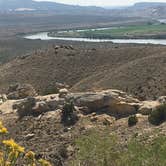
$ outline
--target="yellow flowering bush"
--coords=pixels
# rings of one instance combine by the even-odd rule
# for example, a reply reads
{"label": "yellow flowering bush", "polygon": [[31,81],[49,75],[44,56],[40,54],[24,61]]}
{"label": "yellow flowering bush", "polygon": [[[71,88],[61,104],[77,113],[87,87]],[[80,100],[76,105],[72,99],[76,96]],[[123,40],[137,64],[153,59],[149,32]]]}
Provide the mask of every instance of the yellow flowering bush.
{"label": "yellow flowering bush", "polygon": [[39,159],[39,163],[43,166],[51,166],[51,164],[47,161],[43,159]]}
{"label": "yellow flowering bush", "polygon": [[0,120],[0,134],[7,134],[8,133],[7,129],[3,126],[2,122]]}
{"label": "yellow flowering bush", "polygon": [[[35,153],[31,151],[29,151],[25,153],[25,148],[17,144],[13,139],[8,139],[10,140],[2,140],[0,143],[1,144],[0,151],[0,166],[15,166],[19,164],[17,164],[18,160],[23,160],[23,163],[26,163],[25,166],[38,166],[36,165],[45,166],[51,166],[51,164],[47,161],[43,159],[36,160],[35,155]],[[0,136],[3,136],[8,133],[8,132],[7,128],[4,127],[2,122],[0,122]]]}

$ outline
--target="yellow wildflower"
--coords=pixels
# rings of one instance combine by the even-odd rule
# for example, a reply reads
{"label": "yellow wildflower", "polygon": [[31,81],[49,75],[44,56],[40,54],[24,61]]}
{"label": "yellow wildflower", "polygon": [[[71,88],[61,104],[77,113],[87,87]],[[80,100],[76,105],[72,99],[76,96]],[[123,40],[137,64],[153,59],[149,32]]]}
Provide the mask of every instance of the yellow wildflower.
{"label": "yellow wildflower", "polygon": [[4,134],[8,133],[7,128],[4,127],[2,122],[0,120],[0,134]]}
{"label": "yellow wildflower", "polygon": [[41,165],[42,166],[52,166],[49,162],[43,159],[40,159],[39,162]]}
{"label": "yellow wildflower", "polygon": [[0,128],[0,134],[4,134],[8,133],[7,128],[3,127],[4,128]]}
{"label": "yellow wildflower", "polygon": [[34,160],[35,156],[35,153],[31,151],[30,151],[25,154],[25,158],[32,160]]}
{"label": "yellow wildflower", "polygon": [[14,151],[16,151],[20,153],[23,153],[24,152],[24,148],[16,143],[13,139],[9,139],[11,140],[4,140],[3,143],[5,145],[9,148]]}

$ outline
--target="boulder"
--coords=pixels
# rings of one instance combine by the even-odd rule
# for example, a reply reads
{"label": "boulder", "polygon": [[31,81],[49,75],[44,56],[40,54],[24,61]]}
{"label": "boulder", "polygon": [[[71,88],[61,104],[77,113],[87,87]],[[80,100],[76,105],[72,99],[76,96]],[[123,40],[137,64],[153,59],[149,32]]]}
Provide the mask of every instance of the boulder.
{"label": "boulder", "polygon": [[98,122],[104,125],[110,125],[114,123],[116,119],[113,117],[106,114],[96,115],[94,116],[92,112],[91,116],[92,115],[90,118],[91,122]]}
{"label": "boulder", "polygon": [[21,100],[17,102],[13,105],[13,109],[16,109],[19,116],[19,117],[30,116],[30,115],[37,116],[50,110],[50,109],[46,102],[44,101],[38,101],[34,98],[32,97],[28,97],[28,98]]}
{"label": "boulder", "polygon": [[21,84],[23,85],[19,84],[14,84],[16,85],[11,85],[8,90],[7,97],[9,99],[15,99],[13,100],[18,99],[22,99],[28,97],[33,97],[37,95],[37,94],[35,90],[32,86],[33,85],[27,84]]}
{"label": "boulder", "polygon": [[50,109],[48,105],[45,101],[39,101],[38,103],[37,101],[35,105],[32,109],[32,114],[38,115],[49,111]]}
{"label": "boulder", "polygon": [[7,98],[6,94],[1,94],[0,96],[0,100],[1,98],[4,103],[7,99]]}
{"label": "boulder", "polygon": [[35,116],[37,116],[43,113],[49,112],[50,111],[54,111],[58,109],[62,108],[65,102],[65,100],[64,99],[54,98],[53,99],[48,96],[49,97],[42,97],[44,98],[37,96],[39,97],[29,97],[24,99],[18,100],[17,100],[13,106],[13,109],[16,109],[20,117],[32,115]]}
{"label": "boulder", "polygon": [[124,116],[128,116],[128,115],[137,113],[140,103],[140,101],[132,97],[121,91],[115,90],[109,89],[111,90],[100,91],[102,92],[92,92],[80,93],[76,93],[68,94],[66,97],[66,99],[70,101],[72,100],[76,106],[83,108],[86,108],[86,113],[98,112],[107,112],[107,114],[114,115],[119,117]]}
{"label": "boulder", "polygon": [[141,105],[138,110],[138,112],[142,114],[143,115],[148,115],[155,109],[160,105],[162,104],[158,101],[143,101],[141,104]]}
{"label": "boulder", "polygon": [[65,98],[69,92],[65,87],[64,89],[60,89],[59,92],[59,97],[61,98]]}
{"label": "boulder", "polygon": [[60,48],[60,46],[56,45],[54,47],[55,51],[56,50]]}
{"label": "boulder", "polygon": [[157,101],[162,104],[166,104],[166,96],[162,96],[158,98]]}
{"label": "boulder", "polygon": [[0,94],[0,104],[3,104],[6,100],[7,102],[7,96],[4,94]]}

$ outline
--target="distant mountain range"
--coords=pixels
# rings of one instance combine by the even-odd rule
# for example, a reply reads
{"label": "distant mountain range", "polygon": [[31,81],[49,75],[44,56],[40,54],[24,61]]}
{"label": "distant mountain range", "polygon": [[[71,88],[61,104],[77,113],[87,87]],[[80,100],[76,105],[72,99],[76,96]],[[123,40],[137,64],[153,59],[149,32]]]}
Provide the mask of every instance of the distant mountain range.
{"label": "distant mountain range", "polygon": [[164,2],[139,2],[141,3],[136,3],[135,2],[134,7],[141,8],[148,8],[157,7],[166,6],[166,3]]}
{"label": "distant mountain range", "polygon": [[99,14],[104,12],[107,11],[103,8],[92,6],[85,7],[85,6],[68,5],[54,2],[39,2],[31,0],[0,0],[0,11],[7,12],[28,12],[32,11],[34,12],[41,11],[56,12],[60,14],[67,14],[65,13],[72,14],[76,14],[89,12],[87,13],[93,13],[97,14],[99,11]]}
{"label": "distant mountain range", "polygon": [[132,6],[131,6],[124,8],[116,9],[112,9],[112,16],[116,16],[117,18],[117,16],[132,17],[136,17],[153,18],[166,18],[166,3],[149,2],[140,2],[142,3],[137,3]]}
{"label": "distant mountain range", "polygon": [[127,7],[105,7],[85,6],[69,5],[60,3],[52,2],[39,2],[31,0],[0,0],[0,11],[3,12],[45,12],[49,13],[52,12],[57,14],[78,15],[83,15],[87,14],[96,15],[105,15],[113,17],[140,17],[153,18],[151,17],[158,18],[166,18],[166,3],[160,3],[154,2],[150,3],[148,2],[136,3],[135,5]]}

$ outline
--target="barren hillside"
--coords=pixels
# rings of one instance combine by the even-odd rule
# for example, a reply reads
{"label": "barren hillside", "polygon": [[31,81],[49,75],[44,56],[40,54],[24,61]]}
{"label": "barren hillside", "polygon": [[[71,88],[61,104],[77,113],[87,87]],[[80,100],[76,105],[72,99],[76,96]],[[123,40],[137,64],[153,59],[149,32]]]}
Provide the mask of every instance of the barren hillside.
{"label": "barren hillside", "polygon": [[66,84],[70,85],[72,91],[83,91],[89,89],[98,89],[115,88],[124,90],[133,94],[143,99],[148,98],[155,98],[158,96],[165,95],[165,87],[166,83],[165,70],[166,70],[165,65],[166,61],[165,57],[166,47],[162,46],[142,45],[116,45],[107,43],[100,46],[94,44],[85,45],[87,44],[75,45],[71,48],[67,45],[50,47],[46,50],[39,50],[28,56],[19,57],[12,61],[0,67],[0,73],[1,77],[0,82],[0,86],[1,92],[6,90],[9,85],[17,82],[24,83],[31,83],[41,94],[48,87],[54,86],[56,82],[66,83]]}

